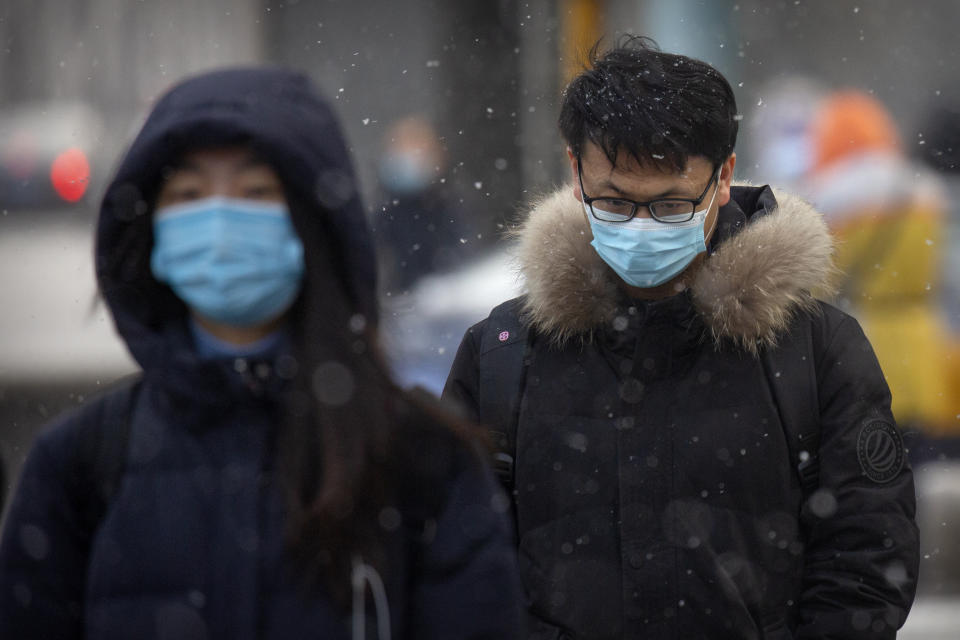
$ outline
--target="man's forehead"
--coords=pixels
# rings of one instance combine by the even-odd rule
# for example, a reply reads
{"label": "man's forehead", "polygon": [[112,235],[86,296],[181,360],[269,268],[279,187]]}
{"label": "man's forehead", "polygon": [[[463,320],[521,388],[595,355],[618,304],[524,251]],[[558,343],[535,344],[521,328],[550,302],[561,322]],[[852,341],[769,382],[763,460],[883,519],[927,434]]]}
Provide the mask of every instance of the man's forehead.
{"label": "man's forehead", "polygon": [[694,182],[700,181],[712,171],[711,162],[704,156],[691,156],[682,170],[676,170],[668,164],[658,161],[663,158],[652,152],[649,161],[642,162],[629,153],[621,151],[617,155],[615,164],[610,162],[605,153],[597,145],[588,142],[583,148],[581,155],[581,162],[584,172],[599,177],[639,178],[644,180]]}

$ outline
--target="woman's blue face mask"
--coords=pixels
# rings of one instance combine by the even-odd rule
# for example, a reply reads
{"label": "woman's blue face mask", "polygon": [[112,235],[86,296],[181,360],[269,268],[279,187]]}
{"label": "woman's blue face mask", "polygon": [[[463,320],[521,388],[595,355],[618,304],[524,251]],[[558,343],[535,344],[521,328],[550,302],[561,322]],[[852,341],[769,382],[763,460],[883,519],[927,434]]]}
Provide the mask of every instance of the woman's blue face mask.
{"label": "woman's blue face mask", "polygon": [[201,316],[229,326],[248,327],[261,325],[280,316],[292,305],[300,290],[305,269],[302,243],[293,227],[286,205],[281,202],[229,198],[216,196],[158,208],[153,219],[154,245],[151,257],[151,271],[157,279],[167,284],[190,309]]}

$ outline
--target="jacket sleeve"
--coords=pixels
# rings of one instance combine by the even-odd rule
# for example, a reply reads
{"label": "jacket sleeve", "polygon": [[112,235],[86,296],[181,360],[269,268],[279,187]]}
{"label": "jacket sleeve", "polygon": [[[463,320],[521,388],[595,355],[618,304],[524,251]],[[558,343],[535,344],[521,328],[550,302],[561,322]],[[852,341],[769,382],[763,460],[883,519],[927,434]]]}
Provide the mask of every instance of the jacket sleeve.
{"label": "jacket sleeve", "polygon": [[801,518],[807,535],[798,638],[895,638],[896,630],[904,623],[914,597],[919,563],[918,532],[915,523],[915,495],[912,473],[905,460],[902,438],[890,410],[890,393],[873,350],[855,319],[828,308],[820,328],[814,332],[821,425],[820,460],[820,484],[804,508]]}
{"label": "jacket sleeve", "polygon": [[410,637],[431,640],[478,640],[511,639],[524,637],[522,627],[524,618],[523,599],[514,546],[507,518],[509,500],[496,485],[491,472],[477,454],[464,456],[467,462],[449,486],[446,500],[433,526],[428,528],[431,538],[424,546],[420,562],[419,573],[412,596]]}
{"label": "jacket sleeve", "polygon": [[89,535],[84,526],[82,504],[83,483],[72,477],[71,452],[75,450],[77,423],[66,418],[40,435],[27,458],[8,512],[0,541],[0,637],[66,639],[82,637],[82,617]]}
{"label": "jacket sleeve", "polygon": [[479,408],[478,399],[479,377],[478,364],[479,344],[487,319],[467,330],[461,342],[457,352],[441,396],[441,400],[465,419],[474,423],[479,422]]}

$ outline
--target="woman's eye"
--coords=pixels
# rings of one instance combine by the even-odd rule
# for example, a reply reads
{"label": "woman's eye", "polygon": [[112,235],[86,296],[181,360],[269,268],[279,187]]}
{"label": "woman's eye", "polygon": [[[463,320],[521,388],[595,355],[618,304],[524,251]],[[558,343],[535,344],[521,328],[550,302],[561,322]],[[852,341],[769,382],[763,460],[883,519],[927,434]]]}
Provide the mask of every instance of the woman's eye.
{"label": "woman's eye", "polygon": [[282,193],[279,187],[275,185],[255,185],[247,186],[244,190],[244,197],[252,199],[262,199],[280,197]]}
{"label": "woman's eye", "polygon": [[199,188],[185,187],[166,190],[162,197],[163,202],[172,203],[184,202],[199,199],[203,196]]}
{"label": "woman's eye", "polygon": [[202,194],[199,188],[190,188],[190,189],[186,189],[179,193],[178,197],[189,200],[196,199],[200,198]]}

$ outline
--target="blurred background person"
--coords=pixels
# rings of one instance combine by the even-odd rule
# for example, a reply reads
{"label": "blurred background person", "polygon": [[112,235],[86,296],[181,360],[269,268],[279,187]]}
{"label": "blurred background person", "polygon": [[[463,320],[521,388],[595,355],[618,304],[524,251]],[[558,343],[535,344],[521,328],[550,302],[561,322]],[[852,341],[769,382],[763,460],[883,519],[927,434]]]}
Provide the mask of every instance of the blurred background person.
{"label": "blurred background person", "polygon": [[[917,515],[921,538],[921,552],[934,561],[924,568],[918,588],[920,596],[942,597],[960,593],[960,548],[956,543],[956,533],[952,525],[960,520],[960,460],[957,449],[957,439],[960,435],[956,425],[960,418],[960,410],[956,416],[947,416],[948,429],[930,443],[941,455],[936,456],[936,462],[926,462],[915,475],[919,495]],[[960,397],[960,276],[960,109],[957,105],[937,101],[929,108],[922,121],[921,135],[914,154],[939,177],[946,193],[945,220],[941,268],[943,276],[940,290],[942,307],[951,330],[951,339],[946,352],[949,395],[956,402]]]}
{"label": "blurred background person", "polygon": [[940,180],[906,155],[897,127],[883,104],[867,92],[843,89],[825,97],[817,105],[810,124],[811,167],[804,180],[804,192],[823,213],[837,239],[839,303],[859,318],[875,349],[892,392],[894,415],[907,432],[906,441],[914,466],[943,456],[956,457],[960,452],[958,446],[960,402],[951,386],[951,336],[942,310],[940,292],[945,234],[946,201]]}
{"label": "blurred background person", "polygon": [[378,165],[378,174],[383,200],[381,206],[374,211],[373,222],[380,258],[381,272],[385,279],[386,290],[406,290],[422,277],[431,273],[448,271],[469,257],[474,243],[467,243],[469,221],[465,219],[462,205],[451,191],[447,178],[447,164],[446,153],[438,136],[426,118],[414,115],[401,118],[389,126],[384,137],[384,149]]}
{"label": "blurred background person", "polygon": [[789,75],[764,85],[762,102],[751,110],[754,160],[785,184],[791,184],[822,211],[837,238],[839,305],[858,316],[873,344],[892,392],[894,414],[907,431],[905,440],[914,469],[917,491],[917,517],[923,561],[919,577],[917,603],[899,638],[951,638],[955,633],[954,599],[960,592],[960,554],[953,525],[960,521],[960,461],[957,457],[958,422],[960,418],[960,372],[957,333],[960,329],[960,254],[957,250],[960,194],[960,128],[958,115],[937,101],[927,113],[913,150],[906,145],[890,112],[875,96],[862,91],[830,89],[821,79]]}
{"label": "blurred background person", "polygon": [[814,148],[811,132],[811,128],[819,103],[827,90],[823,83],[812,77],[795,75],[788,75],[766,82],[760,92],[763,97],[759,105],[751,110],[750,125],[748,140],[750,154],[757,165],[751,173],[757,173],[766,181],[785,189],[798,190],[814,164]]}
{"label": "blurred background person", "polygon": [[[960,105],[938,104],[929,109],[923,120],[921,141],[916,148],[917,157],[936,173],[945,188],[947,208],[942,270],[943,276],[941,295],[948,322],[954,332],[960,333]],[[956,395],[960,396],[960,386],[958,386]]]}
{"label": "blurred background person", "polygon": [[182,81],[159,100],[123,159],[102,201],[97,229],[96,268],[100,287],[122,338],[142,369],[141,376],[59,418],[38,437],[25,464],[0,538],[0,638],[366,638],[365,628],[376,629],[377,638],[511,638],[519,636],[520,591],[502,497],[462,425],[451,422],[433,404],[402,392],[391,379],[380,354],[372,245],[348,150],[334,113],[303,75],[273,67],[241,67],[211,72]]}

